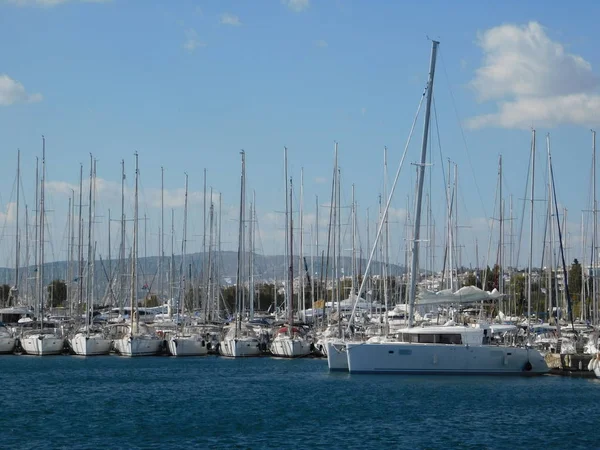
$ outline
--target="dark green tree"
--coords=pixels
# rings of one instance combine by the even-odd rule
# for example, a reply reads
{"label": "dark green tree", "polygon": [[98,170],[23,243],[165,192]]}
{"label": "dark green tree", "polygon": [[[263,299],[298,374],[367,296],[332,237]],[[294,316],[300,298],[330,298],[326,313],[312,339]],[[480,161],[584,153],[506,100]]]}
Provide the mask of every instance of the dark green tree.
{"label": "dark green tree", "polygon": [[2,284],[1,286],[0,284],[0,303],[4,306],[10,306],[9,301],[10,303],[10,286],[6,284]]}
{"label": "dark green tree", "polygon": [[67,298],[67,287],[66,283],[62,280],[55,279],[47,286],[48,300],[48,306],[52,308],[63,306]]}
{"label": "dark green tree", "polygon": [[568,282],[569,292],[573,302],[573,306],[575,307],[575,304],[579,304],[581,300],[582,274],[582,269],[581,265],[577,259],[574,260],[570,267],[568,275]]}

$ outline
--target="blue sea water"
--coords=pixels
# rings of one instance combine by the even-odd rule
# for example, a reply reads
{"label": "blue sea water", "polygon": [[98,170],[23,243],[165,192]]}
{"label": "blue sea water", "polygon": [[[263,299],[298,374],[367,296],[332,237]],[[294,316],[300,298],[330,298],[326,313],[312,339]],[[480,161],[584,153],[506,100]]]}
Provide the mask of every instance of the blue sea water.
{"label": "blue sea water", "polygon": [[476,449],[600,449],[600,381],[547,376],[535,378],[357,375],[328,372],[326,361],[315,359],[290,360],[266,358],[232,359],[213,357],[185,358],[151,357],[133,359],[114,356],[85,358],[71,356],[40,357],[0,356],[0,449],[171,449],[203,448],[244,449],[446,449],[453,448]]}

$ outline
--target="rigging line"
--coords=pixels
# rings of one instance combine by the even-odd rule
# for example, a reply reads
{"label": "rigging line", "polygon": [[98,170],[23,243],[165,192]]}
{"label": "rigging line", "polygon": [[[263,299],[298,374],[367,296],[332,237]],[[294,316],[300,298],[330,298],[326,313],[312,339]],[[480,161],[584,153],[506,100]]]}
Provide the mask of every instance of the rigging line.
{"label": "rigging line", "polygon": [[450,205],[449,192],[448,194],[446,175],[444,168],[444,162],[443,155],[441,147],[441,139],[439,131],[439,124],[437,116],[437,111],[435,99],[435,96],[433,96],[433,100],[434,120],[436,127],[437,136],[438,140],[438,146],[440,159],[442,178],[444,185],[444,190],[446,201],[446,206]]}
{"label": "rigging line", "polygon": [[523,230],[525,219],[525,210],[527,202],[526,201],[528,193],[528,189],[530,180],[531,164],[531,158],[527,158],[529,159],[525,186],[525,192],[523,198],[520,220],[519,233],[519,237],[518,241],[516,258],[514,262],[515,267],[519,267],[520,254],[523,235]]}
{"label": "rigging line", "polygon": [[484,202],[481,195],[481,190],[476,179],[471,157],[465,135],[457,108],[454,96],[446,69],[443,53],[440,50],[440,55],[442,63],[442,66],[450,94],[451,100],[452,105],[454,110],[461,134],[462,140],[467,154],[467,158],[475,184],[477,192],[485,217],[488,217],[485,206]]}
{"label": "rigging line", "polygon": [[[427,92],[431,87],[428,82],[421,96],[415,116],[413,120],[407,141],[390,191],[386,203],[383,216],[386,217],[391,203],[404,162],[418,119],[421,108],[426,96]],[[381,220],[378,226],[377,232],[364,273],[365,274],[359,288],[355,302],[354,302],[351,315],[348,321],[348,331],[350,331],[355,315],[359,299],[364,289],[373,257],[377,249],[378,242],[380,238],[385,221]]]}

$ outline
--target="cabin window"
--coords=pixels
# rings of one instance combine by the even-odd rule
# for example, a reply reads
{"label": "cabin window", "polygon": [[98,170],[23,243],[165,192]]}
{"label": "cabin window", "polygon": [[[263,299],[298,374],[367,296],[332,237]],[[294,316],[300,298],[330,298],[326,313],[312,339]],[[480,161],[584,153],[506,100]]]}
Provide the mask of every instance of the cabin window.
{"label": "cabin window", "polygon": [[461,335],[459,334],[439,334],[438,337],[437,342],[443,344],[461,344],[462,342]]}
{"label": "cabin window", "polygon": [[419,334],[418,337],[418,342],[421,343],[434,343],[436,342],[435,337],[437,335],[431,334]]}

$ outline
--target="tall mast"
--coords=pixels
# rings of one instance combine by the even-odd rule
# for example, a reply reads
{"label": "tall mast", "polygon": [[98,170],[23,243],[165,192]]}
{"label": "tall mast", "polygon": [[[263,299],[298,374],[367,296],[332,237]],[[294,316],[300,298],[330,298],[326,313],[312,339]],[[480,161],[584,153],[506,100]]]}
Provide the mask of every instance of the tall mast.
{"label": "tall mast", "polygon": [[25,241],[26,245],[25,254],[25,265],[26,269],[25,286],[24,298],[28,305],[30,305],[29,290],[29,281],[28,277],[29,269],[29,228],[28,207],[25,203]]}
{"label": "tall mast", "polygon": [[90,262],[91,282],[90,293],[91,293],[90,297],[89,322],[91,327],[93,320],[95,293],[95,262],[96,246],[94,230],[95,217],[96,211],[95,212],[96,196],[96,160],[93,160],[92,202],[90,207],[92,212],[90,230],[90,246],[92,246],[93,244]]}
{"label": "tall mast", "polygon": [[593,221],[592,251],[591,266],[591,270],[590,270],[592,285],[592,297],[590,305],[591,310],[590,313],[591,323],[595,326],[598,322],[598,302],[597,298],[598,294],[597,290],[598,288],[597,278],[598,256],[597,251],[598,247],[597,244],[598,240],[597,231],[597,203],[596,190],[597,192],[596,183],[596,132],[592,129],[593,153]]}
{"label": "tall mast", "polygon": [[210,196],[209,221],[209,233],[208,256],[208,261],[207,282],[204,306],[204,323],[207,323],[209,315],[212,315],[212,304],[209,304],[209,300],[214,299],[214,286],[213,279],[214,275],[213,266],[214,265],[213,258],[213,246],[214,244],[213,239],[214,231],[213,227],[214,223],[214,204],[212,201],[212,187],[211,189]]}
{"label": "tall mast", "polygon": [[300,287],[299,298],[300,298],[299,305],[299,314],[302,310],[302,320],[305,320],[305,278],[302,270],[304,258],[303,249],[303,187],[303,168],[301,168],[300,179],[300,198],[299,221],[299,261],[298,266]]}
{"label": "tall mast", "polygon": [[[568,319],[571,323],[573,332],[575,332],[573,316],[572,304],[568,286],[568,276],[565,257],[565,253],[563,243],[563,239],[559,213],[558,212],[558,204],[556,194],[553,171],[550,148],[550,144],[549,133],[547,139],[548,156],[550,163],[550,168],[549,177],[552,181],[552,190],[554,205],[556,213],[556,227],[558,231],[559,245],[560,254],[562,265],[564,288],[568,314]],[[560,329],[557,319],[557,329],[560,336]]]}
{"label": "tall mast", "polygon": [[78,280],[78,314],[81,314],[81,310],[83,301],[83,231],[83,213],[82,209],[83,199],[82,189],[83,177],[83,166],[84,165],[80,164],[80,173],[79,196],[79,203],[78,226]]}
{"label": "tall mast", "polygon": [[181,265],[182,269],[180,274],[181,278],[181,286],[179,294],[180,304],[176,315],[179,317],[179,311],[181,311],[181,319],[182,333],[183,331],[183,324],[185,320],[185,307],[186,285],[186,279],[185,274],[186,268],[187,240],[187,226],[188,204],[188,175],[186,171],[185,176],[185,183],[184,206],[183,234],[182,245],[182,256]]}
{"label": "tall mast", "polygon": [[[555,231],[553,223],[554,212],[552,197],[552,181],[550,176],[550,162],[549,139],[548,135],[546,140],[547,144],[547,158],[548,180],[547,188],[548,190],[548,225],[550,229],[548,250],[548,262],[549,260],[548,269],[548,310],[549,318],[552,317],[553,309],[554,306],[558,307],[558,291],[556,291],[556,298],[554,298],[555,276],[553,278],[555,257],[554,249],[555,237],[554,233]],[[557,321],[558,323],[559,316],[557,308]]]}
{"label": "tall mast", "polygon": [[20,191],[20,150],[18,150],[17,157],[17,167],[16,190],[16,226],[15,249],[15,281],[14,288],[12,293],[13,299],[13,304],[16,306],[19,294],[19,277],[20,255],[19,221]]}
{"label": "tall mast", "polygon": [[[315,250],[314,254],[318,257],[319,253],[319,210],[318,195],[316,195],[315,199]],[[311,268],[312,273],[311,276],[312,281],[313,303],[313,321],[316,320],[317,314],[316,316],[314,301],[316,299],[318,299],[318,295],[315,295],[315,279],[316,274],[314,268],[314,256],[312,257]],[[320,271],[321,273],[324,267],[320,267]]]}
{"label": "tall mast", "polygon": [[219,193],[219,208],[218,231],[217,241],[218,240],[217,246],[218,258],[218,263],[216,264],[217,270],[216,269],[217,275],[215,278],[217,280],[216,305],[216,317],[220,319],[220,271],[221,249],[221,232],[222,212],[221,193]]}
{"label": "tall mast", "polygon": [[[171,305],[174,301],[174,290],[175,274],[174,249],[175,251],[174,244],[174,235],[175,231],[174,224],[174,209],[171,209],[171,256],[170,260],[169,293],[169,301]],[[171,310],[171,317],[172,315],[172,308]]]}
{"label": "tall mast", "polygon": [[532,129],[531,159],[531,171],[530,204],[530,216],[529,245],[529,254],[528,277],[528,301],[527,308],[528,306],[527,317],[527,338],[529,342],[529,336],[531,321],[531,306],[532,284],[532,269],[533,247],[533,236],[534,214],[534,204],[535,170],[536,133],[536,131]]}
{"label": "tall mast", "polygon": [[[287,264],[289,269],[289,263],[288,259],[289,257],[288,250],[289,228],[289,207],[290,207],[288,199],[288,152],[287,147],[284,147],[284,175],[285,197],[285,239],[284,252],[285,264]],[[290,291],[289,280],[285,284],[285,304],[287,309],[289,303],[289,299]],[[286,278],[290,278],[287,275]]]}
{"label": "tall mast", "polygon": [[125,292],[124,287],[124,280],[125,248],[125,234],[126,228],[124,202],[125,177],[124,159],[121,162],[121,227],[121,239],[119,257],[120,283],[119,281],[119,300],[120,314],[123,315],[124,297]]}
{"label": "tall mast", "polygon": [[39,278],[39,226],[38,228],[39,220],[39,193],[40,195],[39,186],[39,157],[36,156],[36,166],[35,199],[34,237],[34,251],[35,281],[34,297],[35,295],[34,311],[35,317],[39,318],[39,294],[38,290]]}
{"label": "tall mast", "polygon": [[414,219],[413,244],[411,271],[411,281],[409,299],[409,326],[413,325],[415,298],[416,294],[416,282],[418,274],[418,259],[420,232],[422,197],[427,149],[427,142],[429,131],[430,113],[433,89],[433,85],[436,61],[437,48],[440,42],[436,41],[432,41],[432,47],[427,94],[425,119],[420,164],[418,168],[418,184],[416,204]]}
{"label": "tall mast", "polygon": [[[207,172],[205,167],[203,173],[203,209],[203,245],[202,268],[202,274],[203,284],[207,284],[207,270],[206,245],[206,228],[207,224],[206,211],[207,211],[206,204],[207,178]],[[205,297],[204,301],[205,303],[209,300]]]}
{"label": "tall mast", "polygon": [[241,153],[241,162],[240,193],[239,221],[238,240],[237,270],[236,289],[236,309],[235,314],[236,326],[235,328],[237,337],[238,330],[241,330],[241,317],[238,317],[242,310],[242,296],[243,286],[242,282],[243,278],[242,268],[243,264],[243,233],[244,221],[245,183],[245,153],[242,149]]}
{"label": "tall mast", "polygon": [[289,188],[289,204],[290,208],[289,215],[289,264],[288,279],[289,287],[290,291],[288,299],[288,311],[289,319],[288,334],[293,335],[293,297],[294,289],[293,283],[294,279],[293,268],[293,220],[292,201],[293,189],[292,180],[290,177]]}
{"label": "tall mast", "polygon": [[39,294],[40,310],[41,328],[43,328],[44,318],[44,297],[45,299],[44,290],[44,253],[45,247],[44,242],[45,204],[45,137],[42,136],[43,145],[42,158],[42,165],[40,187],[40,210],[39,217],[40,221],[39,228],[40,240],[39,247],[40,245],[39,274]]}
{"label": "tall mast", "polygon": [[249,233],[249,318],[252,319],[254,318],[254,299],[255,294],[254,283],[254,256],[255,234],[255,225],[256,215],[255,213],[256,209],[255,205],[256,199],[255,191],[253,191],[253,198],[250,210]]}
{"label": "tall mast", "polygon": [[109,278],[109,289],[111,300],[111,306],[114,306],[114,302],[113,277],[112,267],[111,242],[111,210],[109,207],[108,212],[108,224],[107,228],[108,236],[108,262],[109,270],[108,268]]}
{"label": "tall mast", "polygon": [[352,187],[352,247],[351,264],[352,268],[351,279],[351,293],[349,296],[350,299],[353,299],[356,293],[355,290],[356,286],[355,282],[355,278],[357,269],[356,258],[356,214],[355,191],[355,185],[353,182]]}
{"label": "tall mast", "polygon": [[164,266],[163,268],[164,260],[164,169],[161,165],[161,224],[159,234],[160,257],[159,258],[159,298],[164,294]]}
{"label": "tall mast", "polygon": [[[134,215],[133,238],[133,246],[131,268],[130,299],[130,305],[131,335],[132,337],[134,334],[134,311],[136,304],[137,289],[136,278],[137,274],[138,238],[137,234],[138,230],[138,190],[139,176],[138,157],[138,153],[135,151],[135,180],[134,203]],[[138,322],[137,313],[136,314],[136,323]]]}
{"label": "tall mast", "polygon": [[[498,262],[499,266],[498,277],[498,289],[501,294],[504,294],[503,278],[504,268],[503,260],[504,256],[503,248],[504,244],[504,208],[502,192],[503,181],[502,178],[502,154],[499,157],[499,203],[499,249]],[[502,303],[502,300],[499,301]]]}
{"label": "tall mast", "polygon": [[[389,275],[388,271],[389,267],[389,222],[387,213],[384,213],[382,219],[384,223],[384,238],[382,242],[383,248],[383,291],[385,310],[386,310],[384,322],[384,330],[385,336],[387,336],[389,325],[389,319],[388,315],[389,307],[389,298],[388,279]],[[384,177],[383,181],[384,185],[383,188],[384,192],[383,195],[387,198],[387,147],[384,147]],[[381,211],[381,195],[379,201]]]}
{"label": "tall mast", "polygon": [[87,271],[86,294],[86,308],[85,312],[86,316],[86,334],[89,334],[90,309],[91,295],[92,297],[91,286],[92,282],[91,273],[92,263],[92,216],[93,176],[93,156],[90,152],[89,190],[88,217],[88,235],[87,258]]}

